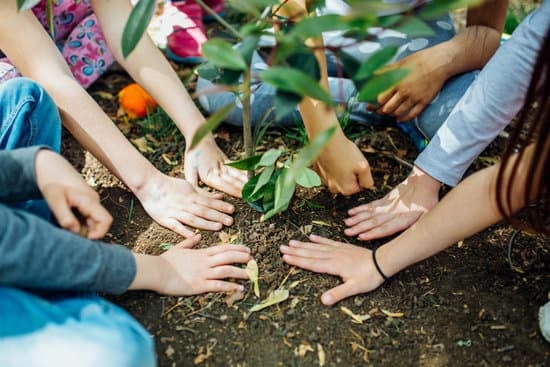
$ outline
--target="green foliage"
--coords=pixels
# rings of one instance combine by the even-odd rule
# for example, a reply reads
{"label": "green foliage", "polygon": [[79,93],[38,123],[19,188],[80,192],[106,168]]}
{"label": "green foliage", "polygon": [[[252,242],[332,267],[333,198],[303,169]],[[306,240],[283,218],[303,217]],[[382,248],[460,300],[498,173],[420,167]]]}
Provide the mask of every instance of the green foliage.
{"label": "green foliage", "polygon": [[139,0],[138,2],[132,10],[123,31],[122,40],[122,52],[125,59],[134,49],[143,35],[153,15],[156,4],[156,0]]}
{"label": "green foliage", "polygon": [[235,49],[227,42],[223,40],[214,38],[208,41],[202,45],[202,51],[207,59],[216,66],[222,68],[239,71],[243,71],[247,68],[247,64],[244,58],[239,51]]}
{"label": "green foliage", "polygon": [[16,0],[17,2],[17,7],[19,11],[22,11],[30,9],[36,5],[41,1],[39,0]]}
{"label": "green foliage", "polygon": [[362,87],[359,91],[357,97],[359,101],[373,102],[373,103],[377,102],[377,96],[381,93],[387,90],[408,75],[410,71],[409,69],[392,69],[379,74],[374,76],[367,81]]}

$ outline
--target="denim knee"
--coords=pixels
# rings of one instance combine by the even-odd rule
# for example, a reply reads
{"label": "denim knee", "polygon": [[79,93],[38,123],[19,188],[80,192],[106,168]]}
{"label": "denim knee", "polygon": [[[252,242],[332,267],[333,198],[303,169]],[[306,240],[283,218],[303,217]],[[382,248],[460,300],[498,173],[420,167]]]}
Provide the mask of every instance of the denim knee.
{"label": "denim knee", "polygon": [[76,366],[135,367],[156,367],[156,360],[153,339],[143,327],[125,311],[113,304],[99,297],[91,295],[83,296],[78,295],[42,297],[14,288],[0,288],[0,313],[4,319],[0,327],[0,365],[4,367],[19,366],[41,366],[50,367]]}
{"label": "denim knee", "polygon": [[25,78],[14,78],[0,85],[0,149],[14,149],[22,147],[37,145],[46,145],[56,152],[60,152],[61,136],[61,120],[55,103],[42,87],[32,80]]}

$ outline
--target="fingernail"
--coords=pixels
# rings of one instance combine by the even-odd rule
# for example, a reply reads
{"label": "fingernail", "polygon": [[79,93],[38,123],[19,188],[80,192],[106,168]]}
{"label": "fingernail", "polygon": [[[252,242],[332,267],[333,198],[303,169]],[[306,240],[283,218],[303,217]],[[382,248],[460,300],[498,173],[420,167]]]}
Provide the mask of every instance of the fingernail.
{"label": "fingernail", "polygon": [[244,291],[244,286],[242,285],[238,285],[238,290],[240,291]]}
{"label": "fingernail", "polygon": [[333,299],[332,295],[328,294],[323,294],[322,297],[322,302],[327,305],[331,305],[333,303]]}

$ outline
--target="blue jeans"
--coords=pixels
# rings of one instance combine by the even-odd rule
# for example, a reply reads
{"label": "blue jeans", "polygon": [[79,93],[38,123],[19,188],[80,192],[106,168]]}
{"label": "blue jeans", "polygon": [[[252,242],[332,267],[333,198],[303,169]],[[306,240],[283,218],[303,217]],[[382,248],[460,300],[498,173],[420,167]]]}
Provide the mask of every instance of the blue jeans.
{"label": "blue jeans", "polygon": [[[473,71],[455,76],[447,81],[440,92],[418,117],[412,121],[396,124],[410,136],[417,148],[422,149],[442,124],[480,71]],[[450,39],[455,35],[453,24],[451,17],[447,15],[427,22],[434,31],[435,35],[430,37],[421,37],[411,38],[401,33],[390,30],[386,30],[379,33],[375,42],[365,41],[350,47],[346,47],[345,51],[359,61],[364,63],[378,48],[396,44],[399,48],[396,60],[401,59],[415,52],[432,46]],[[338,60],[333,54],[327,54],[327,60],[329,76],[329,89],[335,102],[347,105],[351,120],[363,124],[395,124],[395,118],[379,115],[366,109],[366,104],[356,100],[355,96],[357,92],[351,79],[339,76],[343,73]],[[264,120],[269,121],[274,119],[273,107],[275,88],[256,78],[251,85],[252,93],[251,99],[252,103],[251,113],[253,126]],[[228,92],[200,94],[199,103],[208,113],[212,113],[230,103],[235,103],[236,93]],[[237,106],[230,112],[225,121],[230,124],[242,127],[242,108],[237,100]],[[256,53],[251,62],[253,76],[269,67],[264,60]],[[325,44],[335,45],[353,43],[346,42],[342,35],[333,33],[324,36]],[[294,126],[296,122],[301,119],[296,111],[275,123],[279,126]],[[205,79],[199,78],[197,86],[198,91],[212,90],[212,83]]]}
{"label": "blue jeans", "polygon": [[[125,311],[96,295],[76,293],[61,293],[38,294],[10,287],[0,287],[0,367],[37,366],[83,366],[142,367],[157,366],[153,339],[143,327]],[[15,78],[0,85],[0,149],[13,149],[36,145],[45,145],[59,153],[61,138],[61,122],[55,104],[40,86],[26,78]],[[50,212],[45,202],[36,200],[14,205],[48,219]]]}
{"label": "blue jeans", "polygon": [[[50,96],[38,85],[30,79],[22,78],[16,78],[0,84],[0,150],[10,150],[24,147],[42,145],[47,146],[55,152],[59,152],[61,143],[61,122],[57,108]],[[33,213],[45,219],[49,219],[50,213],[45,200],[31,200],[10,205]]]}
{"label": "blue jeans", "polygon": [[14,288],[0,287],[0,313],[2,320],[0,324],[0,366],[5,367],[35,366],[48,367],[78,366],[83,367],[147,367],[156,366],[156,360],[153,339],[143,327],[122,309],[100,297],[93,295],[64,294],[38,295]]}

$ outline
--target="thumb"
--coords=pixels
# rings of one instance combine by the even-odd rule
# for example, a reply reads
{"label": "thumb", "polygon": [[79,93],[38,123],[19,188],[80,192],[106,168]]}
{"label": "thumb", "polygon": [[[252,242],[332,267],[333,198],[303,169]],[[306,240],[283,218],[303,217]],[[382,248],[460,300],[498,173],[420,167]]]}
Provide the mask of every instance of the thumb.
{"label": "thumb", "polygon": [[369,164],[366,162],[361,162],[359,168],[356,173],[358,178],[359,183],[361,187],[367,189],[373,186],[374,185],[374,181],[372,175]]}
{"label": "thumb", "polygon": [[176,245],[176,247],[181,248],[192,248],[199,243],[201,239],[201,235],[200,234],[196,234],[192,236],[187,238],[181,242]]}
{"label": "thumb", "polygon": [[326,305],[329,306],[333,305],[343,299],[349,297],[358,293],[354,289],[353,285],[349,282],[345,282],[340,285],[329,290],[323,293],[321,297],[321,302]]}
{"label": "thumb", "polygon": [[198,172],[198,168],[195,166],[193,166],[188,169],[185,169],[185,179],[194,187],[198,187],[198,181],[199,177]]}

